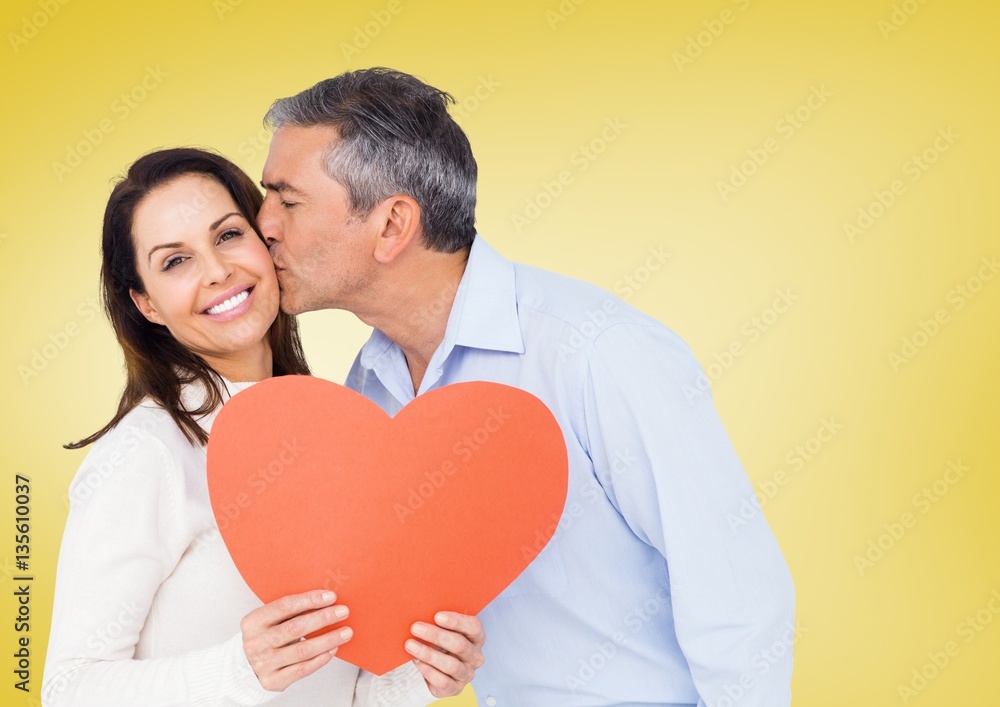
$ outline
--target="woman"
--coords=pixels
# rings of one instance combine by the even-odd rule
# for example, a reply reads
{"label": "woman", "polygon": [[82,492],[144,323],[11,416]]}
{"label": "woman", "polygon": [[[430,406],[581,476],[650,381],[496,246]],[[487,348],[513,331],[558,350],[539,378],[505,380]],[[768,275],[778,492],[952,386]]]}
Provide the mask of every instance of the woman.
{"label": "woman", "polygon": [[126,385],[115,416],[104,428],[68,448],[95,443],[70,486],[71,506],[59,559],[51,635],[43,683],[43,703],[50,706],[169,705],[421,705],[461,691],[481,662],[482,633],[476,619],[443,611],[437,626],[419,623],[413,629],[426,643],[410,640],[405,644],[416,660],[378,678],[332,657],[353,632],[345,626],[305,640],[309,633],[342,622],[349,612],[322,588],[262,605],[239,576],[217,530],[207,493],[205,447],[215,414],[229,396],[271,375],[308,374],[294,319],[279,311],[279,289],[272,261],[253,221],[263,197],[246,174],[222,157],[192,148],[155,152],[138,160],[112,192],[104,217],[102,283],[105,306],[126,360]]}

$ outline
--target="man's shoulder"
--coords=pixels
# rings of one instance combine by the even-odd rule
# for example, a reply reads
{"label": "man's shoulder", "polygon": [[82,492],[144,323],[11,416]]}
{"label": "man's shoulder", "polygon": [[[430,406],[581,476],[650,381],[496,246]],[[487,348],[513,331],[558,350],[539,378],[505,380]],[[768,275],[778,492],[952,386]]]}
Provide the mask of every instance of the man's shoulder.
{"label": "man's shoulder", "polygon": [[611,292],[590,282],[530,265],[514,263],[518,309],[539,312],[571,324],[578,324],[580,316],[591,312],[600,311],[614,315],[616,320],[654,321]]}
{"label": "man's shoulder", "polygon": [[675,332],[662,322],[639,310],[617,295],[589,282],[529,265],[514,262],[518,312],[526,329],[537,331],[538,327],[569,330],[577,349],[600,338],[611,338],[628,333],[652,338],[687,350],[687,345]]}

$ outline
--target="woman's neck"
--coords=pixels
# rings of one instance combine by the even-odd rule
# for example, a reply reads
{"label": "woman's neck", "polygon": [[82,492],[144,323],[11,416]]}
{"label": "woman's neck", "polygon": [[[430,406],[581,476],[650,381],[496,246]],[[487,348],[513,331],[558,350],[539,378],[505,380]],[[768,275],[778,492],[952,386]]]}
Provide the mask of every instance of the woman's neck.
{"label": "woman's neck", "polygon": [[273,373],[272,354],[269,344],[266,339],[261,342],[262,346],[223,357],[215,356],[203,356],[204,360],[218,373],[228,380],[234,382],[259,381],[272,377]]}

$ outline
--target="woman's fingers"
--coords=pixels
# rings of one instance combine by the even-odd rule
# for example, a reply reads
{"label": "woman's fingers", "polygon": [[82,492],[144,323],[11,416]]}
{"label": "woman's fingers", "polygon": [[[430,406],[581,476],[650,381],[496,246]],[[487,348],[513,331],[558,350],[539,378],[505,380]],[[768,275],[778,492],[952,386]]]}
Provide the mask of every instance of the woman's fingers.
{"label": "woman's fingers", "polygon": [[248,621],[252,630],[256,630],[276,625],[290,617],[312,609],[316,609],[333,604],[337,595],[333,592],[320,590],[285,596],[255,609],[244,617],[242,627],[246,631]]}
{"label": "woman's fingers", "polygon": [[347,607],[331,604],[336,598],[332,592],[315,591],[283,597],[258,608],[246,615],[241,623],[244,648],[248,661],[263,688],[278,692],[316,670],[330,660],[338,647],[354,635],[349,627],[334,629],[308,639],[303,637],[341,621],[349,615]]}
{"label": "woman's fingers", "polygon": [[276,649],[297,641],[307,635],[343,620],[349,615],[348,607],[340,605],[334,605],[296,615],[274,626],[265,634],[272,640],[271,647]]}
{"label": "woman's fingers", "polygon": [[268,666],[260,670],[255,669],[259,681],[266,690],[280,691],[326,664],[334,655],[339,647],[353,636],[350,628],[333,630],[310,639],[300,640],[277,649],[273,649],[260,657]]}
{"label": "woman's fingers", "polygon": [[282,691],[295,682],[311,674],[331,661],[334,655],[328,651],[324,651],[310,659],[288,666],[271,674],[270,680],[275,687],[269,687],[262,683],[263,688],[273,691]]}
{"label": "woman's fingers", "polygon": [[289,644],[275,649],[272,653],[271,661],[274,670],[280,670],[286,667],[312,658],[324,652],[335,654],[339,647],[352,638],[353,630],[347,626],[343,628],[335,628],[318,636],[303,640],[297,640]]}

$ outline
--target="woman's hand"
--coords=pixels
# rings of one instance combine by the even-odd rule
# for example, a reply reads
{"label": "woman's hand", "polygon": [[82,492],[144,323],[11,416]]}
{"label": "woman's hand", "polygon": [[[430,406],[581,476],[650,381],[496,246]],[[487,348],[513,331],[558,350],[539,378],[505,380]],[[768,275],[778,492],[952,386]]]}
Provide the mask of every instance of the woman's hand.
{"label": "woman's hand", "polygon": [[485,640],[482,624],[477,617],[451,612],[439,612],[434,616],[437,626],[421,622],[414,623],[410,631],[425,644],[411,638],[405,645],[406,650],[415,657],[413,662],[424,678],[431,693],[436,697],[447,697],[460,694],[466,685],[472,680],[474,673],[484,662],[482,651]]}
{"label": "woman's hand", "polygon": [[333,604],[336,599],[334,592],[313,591],[305,593],[285,596],[251,611],[241,621],[244,652],[262,687],[270,691],[281,691],[300,679],[311,674],[330,661],[339,647],[353,636],[351,628],[335,629],[316,637],[303,640],[306,635],[341,621],[349,615],[347,607]]}

